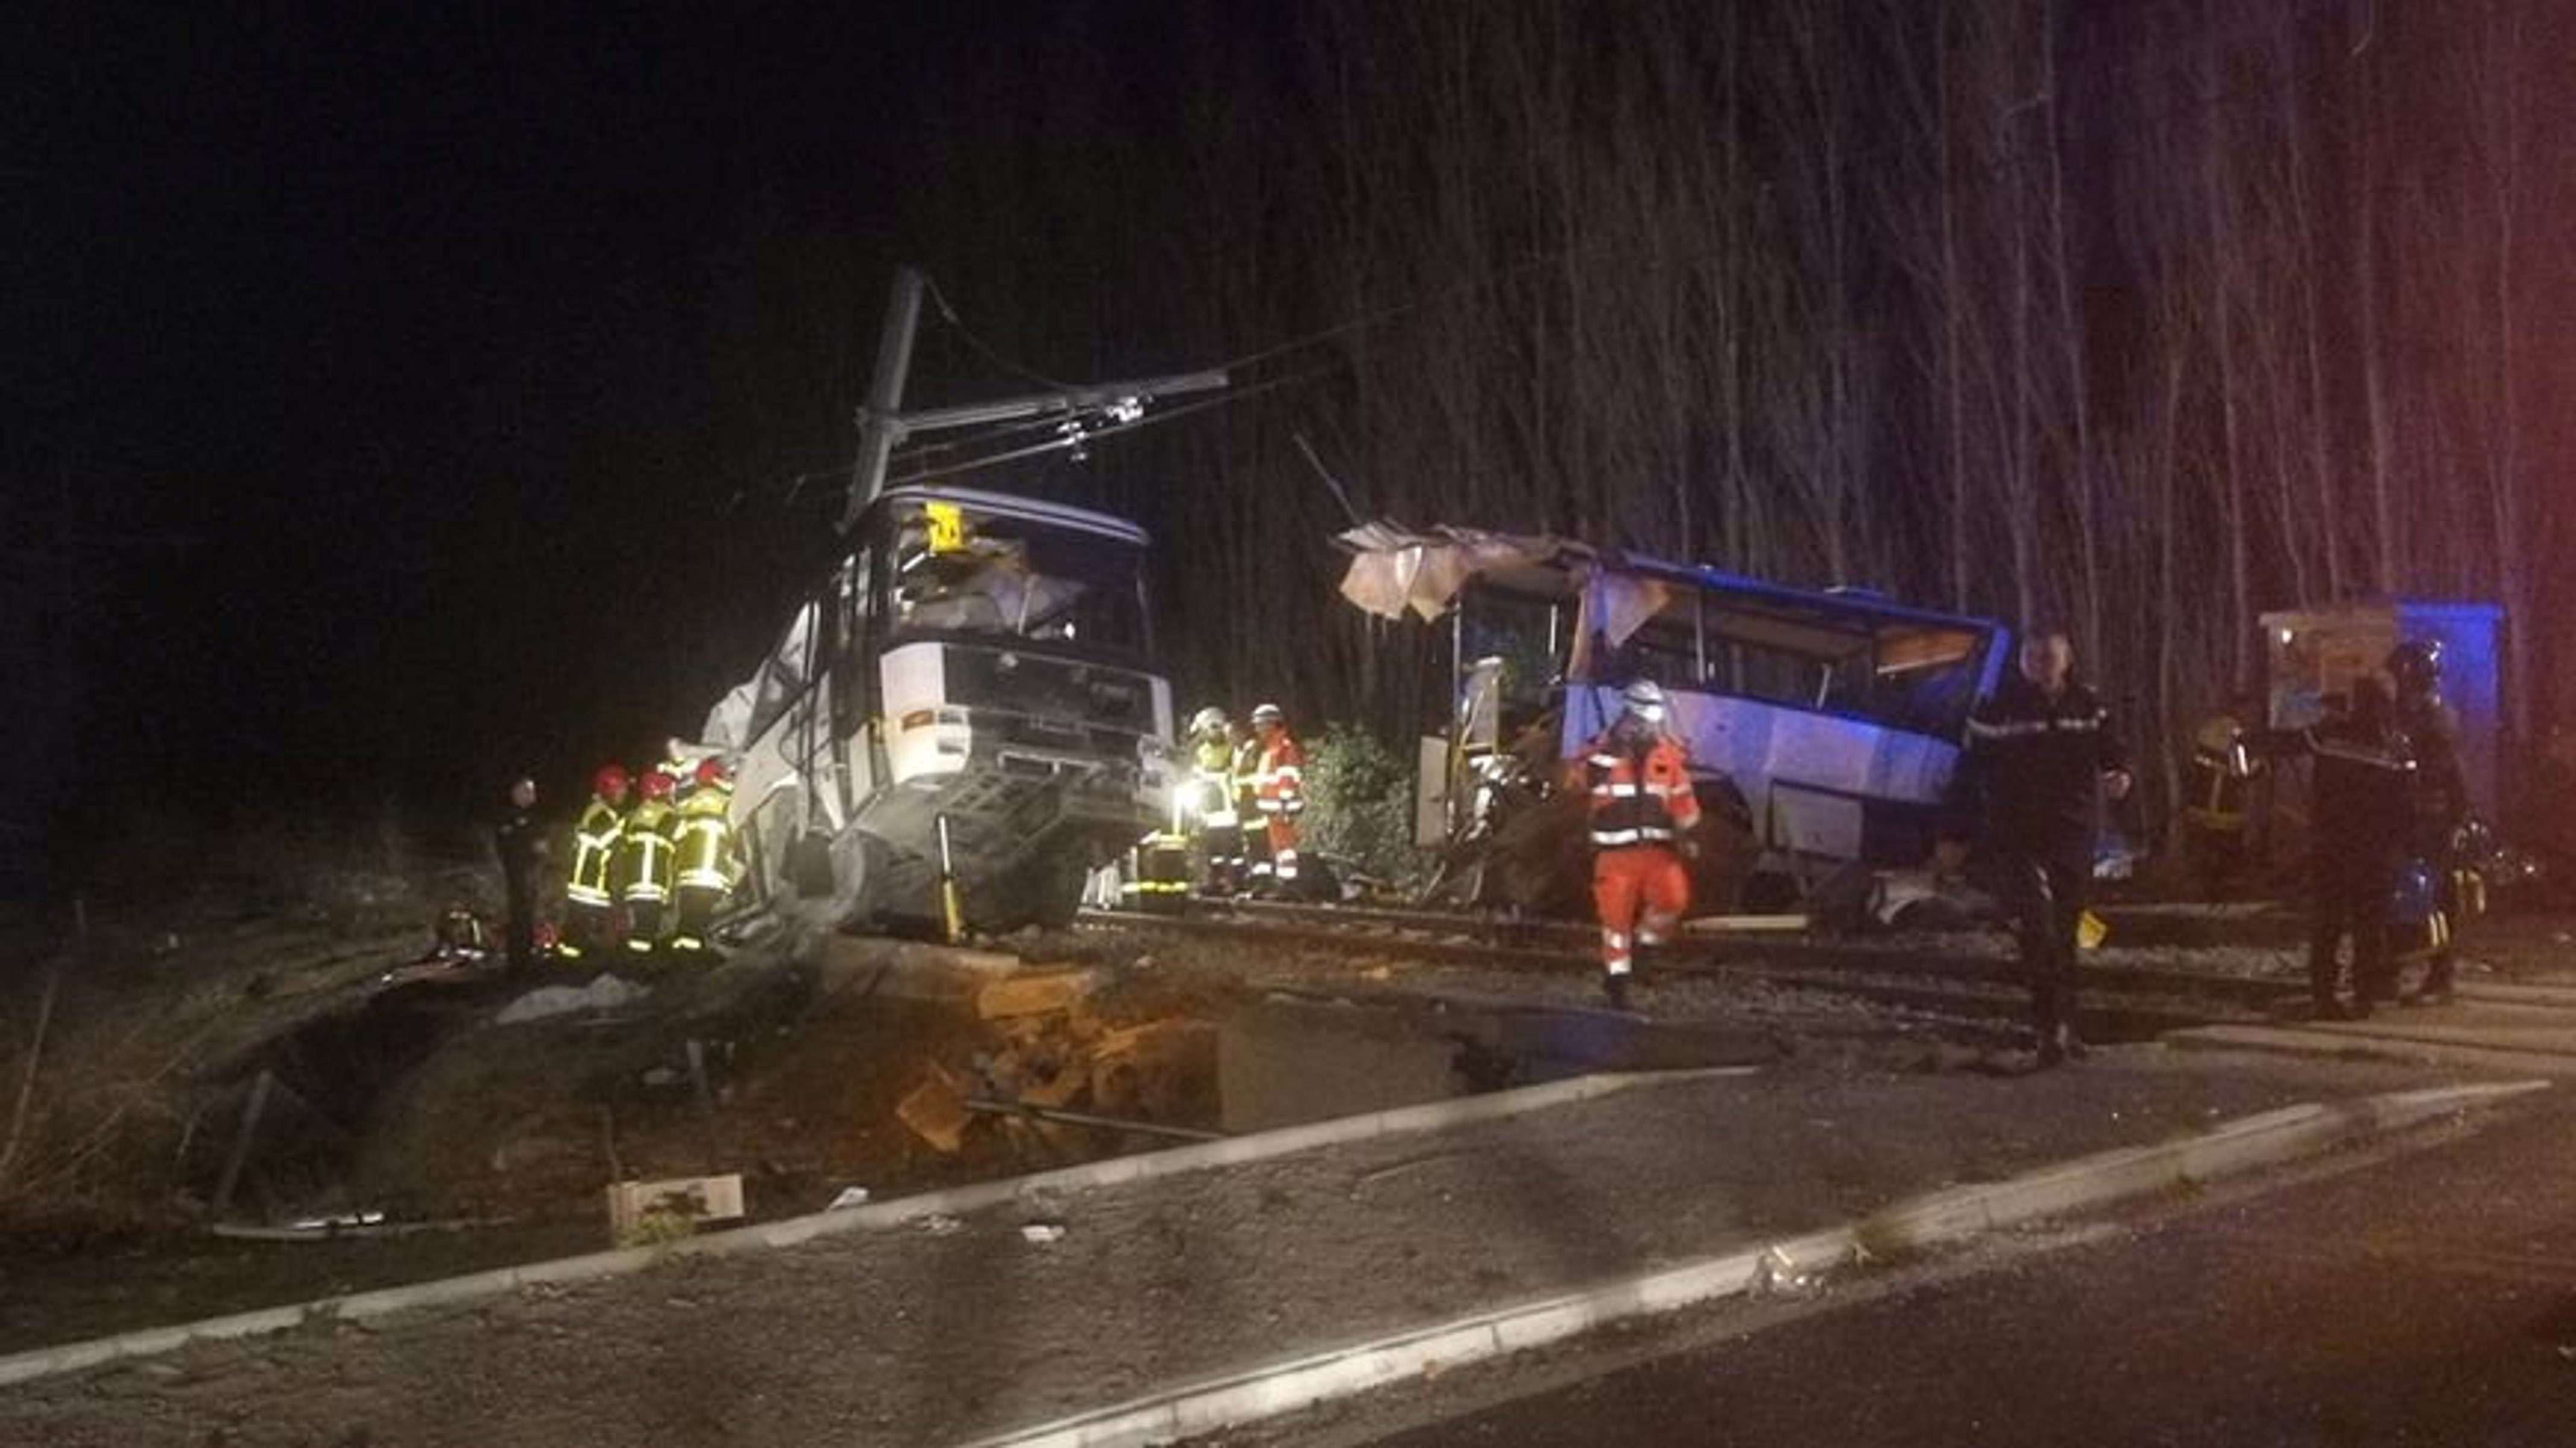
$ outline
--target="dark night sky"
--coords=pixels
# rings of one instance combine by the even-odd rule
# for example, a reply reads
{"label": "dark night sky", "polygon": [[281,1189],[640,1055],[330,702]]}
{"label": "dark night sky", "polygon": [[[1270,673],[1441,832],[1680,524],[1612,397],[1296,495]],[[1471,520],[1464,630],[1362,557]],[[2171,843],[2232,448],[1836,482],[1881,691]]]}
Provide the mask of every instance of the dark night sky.
{"label": "dark night sky", "polygon": [[[968,46],[1009,41],[1016,5],[945,19],[935,7],[628,8],[619,13],[482,3],[399,14],[285,5],[76,11],[7,21],[20,222],[8,316],[10,525],[33,538],[69,521],[83,539],[78,647],[91,665],[75,774],[86,799],[202,796],[207,779],[319,796],[481,799],[522,760],[566,784],[602,749],[636,750],[694,722],[767,631],[810,537],[720,445],[709,350],[729,228],[750,204],[829,209],[872,298],[909,245],[898,219],[942,66]],[[800,421],[806,467],[847,461],[846,407]]]}

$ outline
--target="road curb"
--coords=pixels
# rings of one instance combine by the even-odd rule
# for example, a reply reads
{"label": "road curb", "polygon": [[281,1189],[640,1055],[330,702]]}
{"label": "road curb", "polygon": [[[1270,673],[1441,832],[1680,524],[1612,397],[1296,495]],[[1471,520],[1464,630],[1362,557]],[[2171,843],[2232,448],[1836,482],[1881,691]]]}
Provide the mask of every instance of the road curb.
{"label": "road curb", "polygon": [[2261,1166],[2549,1086],[2548,1081],[2521,1081],[2399,1092],[2335,1104],[2303,1104],[2242,1119],[2185,1140],[2093,1154],[1996,1183],[1947,1189],[1907,1200],[1857,1221],[1571,1292],[1218,1376],[1113,1406],[976,1440],[966,1448],[1124,1448],[1173,1440],[1273,1416],[1424,1374],[1555,1342],[1606,1324],[1744,1294],[1775,1273],[1802,1274],[1873,1257],[1885,1257],[2029,1220]]}
{"label": "road curb", "polygon": [[191,1343],[242,1338],[336,1321],[370,1319],[416,1309],[454,1306],[540,1287],[556,1288],[630,1274],[666,1262],[790,1247],[833,1235],[897,1227],[935,1216],[961,1215],[1009,1203],[1026,1195],[1112,1186],[1283,1156],[1386,1136],[1453,1128],[1584,1102],[1643,1085],[1678,1083],[1746,1073],[1749,1068],[1723,1067],[1665,1072],[1604,1073],[1116,1157],[1031,1175],[946,1189],[699,1236],[651,1247],[587,1254],[131,1332],[0,1357],[0,1387],[178,1349]]}
{"label": "road curb", "polygon": [[2401,1034],[2311,1027],[2214,1025],[2169,1032],[2159,1039],[2180,1049],[2235,1050],[2315,1057],[2356,1058],[2527,1075],[2576,1076],[2576,1056],[2507,1046],[2482,1046]]}
{"label": "road curb", "polygon": [[2538,1009],[2565,1010],[2576,1009],[2576,986],[2492,981],[2462,981],[2455,988],[2455,997],[2463,1002],[2520,1006]]}

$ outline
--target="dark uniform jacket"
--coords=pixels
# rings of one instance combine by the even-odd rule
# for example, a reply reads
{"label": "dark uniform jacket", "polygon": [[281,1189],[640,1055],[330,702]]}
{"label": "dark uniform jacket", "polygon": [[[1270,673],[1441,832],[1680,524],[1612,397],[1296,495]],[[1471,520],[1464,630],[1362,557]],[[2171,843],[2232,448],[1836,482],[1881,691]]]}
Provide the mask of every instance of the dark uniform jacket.
{"label": "dark uniform jacket", "polygon": [[2098,833],[2100,774],[2127,768],[2127,754],[2100,702],[2088,688],[2070,680],[2054,699],[2016,671],[1971,716],[1967,746],[1954,779],[1951,797],[1954,818],[1965,833],[1980,830],[1987,847],[2029,857],[2089,863]]}
{"label": "dark uniform jacket", "polygon": [[2403,734],[2337,718],[2306,732],[2303,743],[2313,762],[2313,816],[2311,827],[2313,854],[2322,865],[2344,864],[2389,880],[2405,855],[2413,825],[2413,792],[2418,771]]}
{"label": "dark uniform jacket", "polygon": [[530,812],[513,809],[495,831],[496,849],[508,888],[513,895],[532,895],[548,852],[542,827]]}
{"label": "dark uniform jacket", "polygon": [[2472,811],[2459,748],[2460,727],[2456,713],[2439,699],[2418,698],[2399,705],[2398,723],[2416,765],[2412,779],[2413,837],[2416,850],[2432,859],[2446,856],[2452,831],[2467,821]]}

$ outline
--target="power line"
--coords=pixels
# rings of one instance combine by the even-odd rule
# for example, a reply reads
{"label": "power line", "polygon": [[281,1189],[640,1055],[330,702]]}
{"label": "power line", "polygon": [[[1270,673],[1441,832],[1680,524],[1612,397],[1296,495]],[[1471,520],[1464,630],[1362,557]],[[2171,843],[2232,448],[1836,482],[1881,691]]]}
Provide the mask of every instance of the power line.
{"label": "power line", "polygon": [[1287,375],[1206,399],[1147,414],[1133,420],[1084,429],[1037,444],[941,466],[924,469],[889,480],[888,487],[951,477],[1037,456],[1080,448],[1097,439],[1116,436],[1217,408],[1236,405],[1267,393],[1320,378],[1339,370],[1338,364]]}

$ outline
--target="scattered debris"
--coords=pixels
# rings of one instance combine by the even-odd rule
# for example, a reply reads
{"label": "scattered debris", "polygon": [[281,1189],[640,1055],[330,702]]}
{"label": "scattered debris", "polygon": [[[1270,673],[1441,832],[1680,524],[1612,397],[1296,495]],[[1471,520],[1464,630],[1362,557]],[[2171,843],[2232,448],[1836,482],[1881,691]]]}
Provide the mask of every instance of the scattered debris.
{"label": "scattered debris", "polygon": [[837,1211],[866,1205],[872,1200],[869,1188],[858,1186],[851,1186],[843,1189],[828,1204],[826,1211]]}
{"label": "scattered debris", "polygon": [[608,1013],[627,1008],[650,994],[650,987],[633,984],[616,975],[602,975],[584,987],[552,986],[539,988],[508,1003],[495,1018],[498,1025],[521,1024],[574,1013]]}
{"label": "scattered debris", "polygon": [[1035,1244],[1050,1244],[1063,1239],[1067,1229],[1060,1223],[1030,1223],[1021,1227],[1021,1234],[1026,1241]]}
{"label": "scattered debris", "polygon": [[934,1214],[921,1219],[920,1225],[927,1234],[937,1236],[950,1235],[962,1229],[963,1223],[956,1217],[944,1214]]}
{"label": "scattered debris", "polygon": [[977,996],[978,1013],[986,1020],[1002,1020],[1068,1011],[1099,986],[1098,976],[1090,970],[1012,976],[992,981],[983,986]]}
{"label": "scattered debris", "polygon": [[1778,1246],[1765,1248],[1758,1261],[1750,1289],[1751,1295],[1759,1297],[1808,1297],[1822,1290],[1824,1273],[1805,1271]]}
{"label": "scattered debris", "polygon": [[741,1175],[723,1175],[613,1184],[606,1189],[611,1231],[620,1246],[642,1245],[691,1234],[700,1223],[741,1219],[745,1214]]}
{"label": "scattered debris", "polygon": [[904,1125],[941,1154],[954,1155],[963,1148],[963,1132],[973,1118],[965,1105],[965,1095],[951,1072],[933,1062],[928,1077],[898,1104],[897,1115]]}

